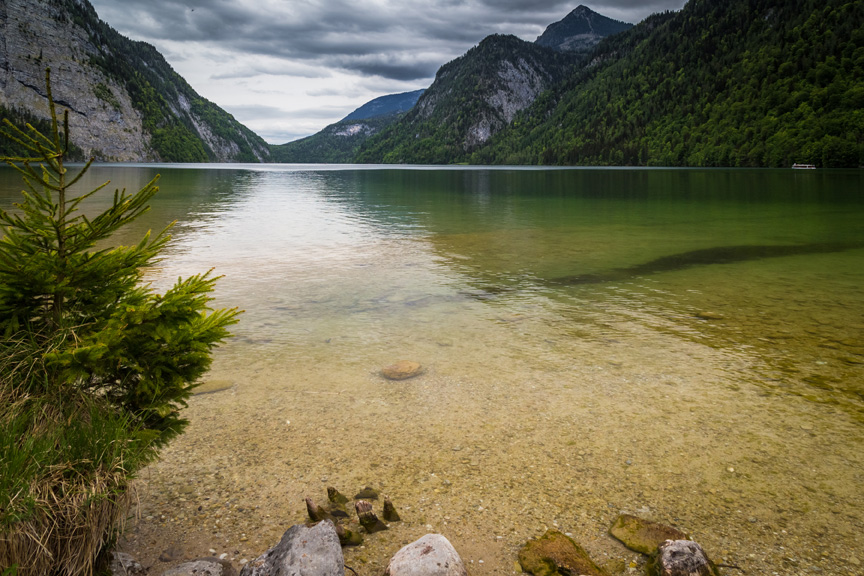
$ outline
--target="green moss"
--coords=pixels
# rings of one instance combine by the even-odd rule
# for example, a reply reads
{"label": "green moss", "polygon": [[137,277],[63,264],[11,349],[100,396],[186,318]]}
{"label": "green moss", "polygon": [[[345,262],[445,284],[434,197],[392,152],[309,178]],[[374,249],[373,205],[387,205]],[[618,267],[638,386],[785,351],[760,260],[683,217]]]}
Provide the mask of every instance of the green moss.
{"label": "green moss", "polygon": [[519,563],[524,571],[529,572],[535,576],[559,576],[563,574],[594,576],[608,576],[608,573],[593,562],[585,550],[573,540],[561,532],[549,530],[541,538],[529,541],[519,552]]}
{"label": "green moss", "polygon": [[648,555],[656,554],[658,546],[667,540],[684,540],[689,539],[686,534],[672,527],[642,519],[631,515],[624,514],[619,516],[609,530],[610,534],[632,550]]}
{"label": "green moss", "polygon": [[113,92],[108,86],[101,82],[96,84],[93,88],[94,95],[99,99],[108,104],[114,109],[119,111],[121,108],[120,104]]}

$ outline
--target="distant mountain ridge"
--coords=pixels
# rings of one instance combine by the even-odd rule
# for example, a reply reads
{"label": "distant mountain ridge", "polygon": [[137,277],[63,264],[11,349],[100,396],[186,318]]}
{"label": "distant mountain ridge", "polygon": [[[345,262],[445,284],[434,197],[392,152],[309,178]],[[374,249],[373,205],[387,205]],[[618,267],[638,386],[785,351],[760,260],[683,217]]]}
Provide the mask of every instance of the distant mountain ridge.
{"label": "distant mountain ridge", "polygon": [[617,21],[596,13],[584,5],[580,5],[572,11],[562,20],[549,25],[541,36],[534,41],[538,45],[564,52],[575,52],[586,51],[594,46],[604,38],[629,30],[633,25],[628,23]]}
{"label": "distant mountain ridge", "polygon": [[17,122],[48,118],[44,84],[45,67],[52,67],[53,90],[56,101],[69,109],[72,141],[84,156],[93,156],[102,161],[237,162],[256,162],[270,160],[269,145],[225,111],[199,95],[171,67],[153,46],[125,38],[101,20],[88,0],[4,0],[0,6],[0,108],[0,115]]}
{"label": "distant mountain ridge", "polygon": [[[535,44],[510,35],[491,35],[464,55],[445,65],[439,70],[433,83],[427,90],[381,97],[362,106],[342,120],[309,137],[273,148],[275,161],[283,162],[446,162],[448,158],[481,148],[491,137],[509,125],[519,112],[530,106],[539,95],[565,77],[580,62],[579,58],[606,35],[629,29],[632,25],[612,20],[580,5],[558,23],[550,25]],[[405,116],[392,116],[386,122],[378,111],[394,105],[409,94],[414,101],[405,99],[398,111]],[[365,117],[376,121],[372,123],[355,123]]]}
{"label": "distant mountain ridge", "polygon": [[387,95],[376,98],[368,102],[355,110],[340,121],[343,122],[361,120],[394,114],[407,112],[412,108],[425,91],[425,89],[421,89],[415,91],[397,94]]}
{"label": "distant mountain ridge", "polygon": [[425,90],[421,90],[378,97],[359,107],[338,122],[330,125],[314,135],[284,144],[271,146],[273,161],[288,163],[345,163],[352,162],[362,143],[397,120],[406,112],[412,108]]}

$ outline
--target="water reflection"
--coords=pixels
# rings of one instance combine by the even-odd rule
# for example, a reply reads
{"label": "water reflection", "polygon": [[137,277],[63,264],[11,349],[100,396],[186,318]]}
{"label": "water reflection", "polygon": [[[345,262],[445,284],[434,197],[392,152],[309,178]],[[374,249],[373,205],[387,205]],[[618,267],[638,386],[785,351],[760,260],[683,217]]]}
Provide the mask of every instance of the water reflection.
{"label": "water reflection", "polygon": [[[115,242],[134,243],[149,229],[160,230],[176,220],[168,259],[152,278],[158,285],[213,267],[227,277],[218,285],[220,302],[248,310],[237,330],[237,341],[276,346],[282,355],[308,341],[310,333],[323,341],[339,332],[370,343],[383,340],[391,323],[438,322],[479,302],[487,306],[471,313],[492,319],[506,306],[505,317],[543,308],[549,316],[602,324],[613,310],[659,329],[670,329],[715,345],[760,350],[768,382],[780,382],[815,398],[832,399],[839,393],[858,401],[864,387],[861,376],[861,317],[843,310],[862,310],[862,175],[857,171],[649,170],[521,170],[289,169],[285,167],[200,167],[103,165],[95,167],[80,185],[83,191],[111,179],[111,187],[95,198],[90,211],[103,208],[115,186],[135,190],[159,173],[161,190],[148,214],[120,233]],[[9,206],[20,190],[17,173],[0,169],[0,205]],[[814,363],[828,353],[832,371],[796,368],[801,362]],[[723,322],[692,322],[704,310],[720,310]],[[765,320],[781,308],[783,321]]]}

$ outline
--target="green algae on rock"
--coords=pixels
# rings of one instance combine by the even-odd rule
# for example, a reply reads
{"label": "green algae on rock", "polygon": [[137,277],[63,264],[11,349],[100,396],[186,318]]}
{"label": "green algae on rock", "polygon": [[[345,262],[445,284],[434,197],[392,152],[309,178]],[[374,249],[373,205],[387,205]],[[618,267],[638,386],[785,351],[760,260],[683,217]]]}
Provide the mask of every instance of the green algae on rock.
{"label": "green algae on rock", "polygon": [[593,562],[585,550],[577,543],[569,537],[562,533],[554,530],[548,530],[542,537],[530,541],[520,550],[518,560],[523,570],[537,576],[557,576],[561,574],[567,574],[591,576],[608,576],[608,573]]}
{"label": "green algae on rock", "polygon": [[363,542],[363,536],[358,532],[353,531],[337,523],[334,525],[340,542],[340,545],[344,547],[349,546],[360,546]]}
{"label": "green algae on rock", "polygon": [[380,531],[387,530],[388,526],[381,521],[373,511],[371,502],[364,500],[359,500],[355,502],[355,509],[357,513],[360,524],[364,527],[367,532],[371,534]]}
{"label": "green algae on rock", "polygon": [[328,496],[328,500],[332,503],[336,505],[343,505],[348,502],[348,498],[345,496],[334,487],[327,487]]}
{"label": "green algae on rock", "polygon": [[388,496],[384,496],[383,512],[383,516],[386,521],[391,522],[398,522],[402,520]]}
{"label": "green algae on rock", "polygon": [[359,492],[354,496],[354,500],[377,500],[379,496],[378,491],[371,487],[367,486]]}
{"label": "green algae on rock", "polygon": [[627,514],[621,514],[609,530],[610,535],[622,542],[629,549],[648,555],[656,554],[659,546],[667,540],[689,540],[688,535],[670,526],[646,520]]}

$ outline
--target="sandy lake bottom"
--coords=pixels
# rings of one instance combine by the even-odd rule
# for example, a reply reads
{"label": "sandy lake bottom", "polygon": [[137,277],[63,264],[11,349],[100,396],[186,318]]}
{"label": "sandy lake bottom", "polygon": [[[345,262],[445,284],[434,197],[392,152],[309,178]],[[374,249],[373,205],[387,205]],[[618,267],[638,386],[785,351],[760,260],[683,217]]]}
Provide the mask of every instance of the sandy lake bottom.
{"label": "sandy lake bottom", "polygon": [[[864,568],[864,443],[861,404],[836,390],[861,374],[861,322],[840,301],[834,314],[825,305],[815,321],[809,311],[796,312],[792,295],[811,300],[798,281],[732,300],[734,288],[708,290],[715,278],[689,278],[679,294],[674,275],[660,286],[649,281],[626,283],[582,299],[554,302],[536,294],[523,298],[500,297],[477,289],[446,297],[430,287],[426,297],[377,289],[377,298],[366,298],[367,289],[381,280],[360,273],[351,303],[340,308],[350,320],[304,312],[304,293],[271,297],[270,306],[295,316],[287,329],[263,316],[217,354],[209,385],[225,390],[194,396],[187,411],[190,426],[141,477],[139,518],[130,522],[124,547],[157,574],[184,559],[224,553],[238,566],[274,545],[289,526],[306,520],[304,497],[324,505],[328,485],[350,496],[369,485],[390,497],[404,520],[366,538],[363,547],[345,549],[346,564],[362,575],[382,574],[392,554],[429,531],[446,535],[474,575],[518,573],[517,552],[526,541],[554,528],[571,535],[613,574],[637,573],[645,560],[606,534],[619,513],[630,513],[678,527],[700,542],[715,562],[740,566],[750,574],[860,574]],[[379,368],[402,358],[423,364],[423,375],[399,383],[382,379]],[[333,302],[321,288],[310,291],[309,304]],[[707,321],[696,316],[705,308],[721,317]],[[409,250],[393,264],[410,268]],[[363,334],[350,326],[375,326]]]}

